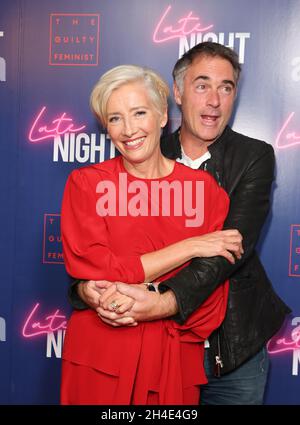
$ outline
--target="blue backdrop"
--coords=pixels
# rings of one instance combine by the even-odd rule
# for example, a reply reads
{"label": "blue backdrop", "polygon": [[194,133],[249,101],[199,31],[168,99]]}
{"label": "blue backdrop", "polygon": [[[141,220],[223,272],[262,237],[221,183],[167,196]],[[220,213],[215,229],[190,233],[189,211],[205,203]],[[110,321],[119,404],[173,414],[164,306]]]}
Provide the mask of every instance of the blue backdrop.
{"label": "blue backdrop", "polygon": [[[89,109],[89,96],[92,86],[103,72],[116,65],[127,63],[143,64],[158,70],[171,85],[171,70],[178,57],[197,42],[208,40],[218,41],[235,49],[243,66],[243,75],[232,124],[234,130],[265,140],[275,147],[277,162],[277,177],[273,192],[273,208],[264,230],[260,251],[263,262],[277,292],[293,310],[284,327],[270,342],[271,370],[266,399],[266,404],[300,404],[300,186],[299,175],[300,145],[300,115],[299,106],[300,84],[300,2],[296,0],[185,0],[153,0],[149,1],[131,0],[0,0],[0,141],[1,163],[0,217],[1,229],[0,253],[1,263],[0,322],[0,404],[57,404],[59,399],[60,359],[65,326],[70,310],[66,297],[68,277],[64,269],[60,233],[60,207],[65,180],[72,169],[85,164],[102,161],[116,154],[105,132],[98,126]],[[170,106],[170,130],[179,124],[179,111],[172,100]]]}

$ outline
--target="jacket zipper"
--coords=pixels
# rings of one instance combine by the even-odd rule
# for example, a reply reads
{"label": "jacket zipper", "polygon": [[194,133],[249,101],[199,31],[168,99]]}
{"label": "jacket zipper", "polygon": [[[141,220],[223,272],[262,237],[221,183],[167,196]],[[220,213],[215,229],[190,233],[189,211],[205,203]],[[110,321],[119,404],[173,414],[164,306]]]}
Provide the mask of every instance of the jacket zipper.
{"label": "jacket zipper", "polygon": [[216,356],[215,357],[215,366],[214,375],[219,378],[221,377],[221,368],[223,368],[223,362],[221,357],[220,346],[220,337],[218,332],[217,338],[218,352]]}

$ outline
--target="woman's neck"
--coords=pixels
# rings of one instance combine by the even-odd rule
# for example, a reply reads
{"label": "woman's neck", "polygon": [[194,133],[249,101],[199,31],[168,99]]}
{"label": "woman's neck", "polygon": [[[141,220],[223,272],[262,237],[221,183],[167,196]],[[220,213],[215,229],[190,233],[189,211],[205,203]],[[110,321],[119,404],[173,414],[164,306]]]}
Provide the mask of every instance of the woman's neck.
{"label": "woman's neck", "polygon": [[126,170],[132,175],[138,178],[147,179],[153,179],[162,178],[168,175],[173,171],[174,165],[174,161],[166,158],[159,151],[160,154],[152,156],[148,159],[142,162],[137,163],[133,162],[129,162],[128,160],[123,157],[123,164]]}

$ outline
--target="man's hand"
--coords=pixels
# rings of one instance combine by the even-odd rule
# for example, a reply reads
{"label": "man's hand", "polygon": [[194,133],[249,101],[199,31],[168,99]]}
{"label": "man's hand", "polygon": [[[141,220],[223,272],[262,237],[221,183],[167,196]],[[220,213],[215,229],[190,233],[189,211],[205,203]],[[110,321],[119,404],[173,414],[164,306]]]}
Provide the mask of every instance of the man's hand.
{"label": "man's hand", "polygon": [[77,288],[77,292],[79,296],[90,308],[95,309],[99,306],[100,298],[100,297],[106,290],[108,288],[112,285],[113,285],[113,282],[103,281],[93,281],[92,280],[85,282],[81,282],[79,283]]}
{"label": "man's hand", "polygon": [[140,287],[121,283],[117,283],[116,288],[119,294],[130,298],[134,300],[132,307],[124,313],[116,311],[111,311],[103,308],[103,306],[107,307],[106,304],[100,305],[96,310],[100,318],[106,323],[113,326],[136,326],[138,322],[155,320],[169,317],[177,313],[177,305],[175,296],[172,291],[168,291],[163,294],[146,290]]}

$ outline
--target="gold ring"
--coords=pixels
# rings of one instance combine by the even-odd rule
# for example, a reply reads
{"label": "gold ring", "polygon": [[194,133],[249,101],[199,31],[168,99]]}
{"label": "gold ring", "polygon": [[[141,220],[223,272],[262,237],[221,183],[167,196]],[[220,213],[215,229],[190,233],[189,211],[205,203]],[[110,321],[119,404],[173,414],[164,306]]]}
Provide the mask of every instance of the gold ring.
{"label": "gold ring", "polygon": [[110,303],[110,308],[111,306],[112,310],[116,311],[119,307],[119,305],[115,302],[117,301],[113,301]]}

